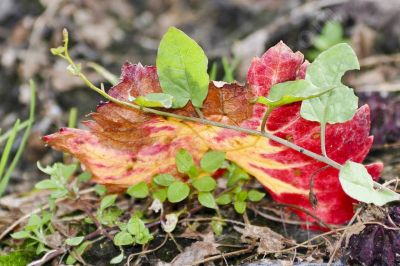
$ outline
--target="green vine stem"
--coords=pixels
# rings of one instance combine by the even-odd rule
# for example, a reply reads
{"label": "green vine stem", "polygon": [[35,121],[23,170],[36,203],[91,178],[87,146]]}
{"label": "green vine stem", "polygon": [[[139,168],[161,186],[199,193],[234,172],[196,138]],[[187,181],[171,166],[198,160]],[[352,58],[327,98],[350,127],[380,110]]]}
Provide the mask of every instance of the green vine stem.
{"label": "green vine stem", "polygon": [[264,115],[261,125],[261,132],[264,133],[265,133],[266,122],[267,122],[269,116],[275,108],[276,107],[268,106],[268,108]]}

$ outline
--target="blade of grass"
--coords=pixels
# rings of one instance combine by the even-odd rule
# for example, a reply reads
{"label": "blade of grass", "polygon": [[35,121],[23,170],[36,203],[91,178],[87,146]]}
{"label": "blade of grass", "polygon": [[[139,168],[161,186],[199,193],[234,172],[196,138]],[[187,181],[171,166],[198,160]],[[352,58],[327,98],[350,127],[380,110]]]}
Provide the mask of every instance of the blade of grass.
{"label": "blade of grass", "polygon": [[[4,141],[8,139],[8,138],[11,134],[13,129],[9,129],[9,130],[4,133],[4,134],[0,136],[0,144],[4,142]],[[29,119],[25,121],[21,123],[20,123],[17,130],[18,132],[25,128],[29,125]]]}
{"label": "blade of grass", "polygon": [[[6,174],[2,177],[1,177],[4,170],[3,168],[0,168],[0,196],[3,194],[6,188],[9,181],[10,177],[16,166],[25,148],[28,138],[30,134],[31,128],[34,121],[34,117],[36,102],[36,86],[33,80],[30,80],[31,97],[30,108],[29,118],[27,121],[29,122],[23,136],[22,140],[19,146],[16,154],[7,170]],[[13,142],[14,140],[17,132],[15,132]],[[8,140],[7,142],[6,146],[7,148]],[[19,125],[19,121],[17,120],[17,121]],[[15,127],[16,128],[19,126]],[[11,140],[11,135],[10,138]]]}
{"label": "blade of grass", "polygon": [[216,80],[217,76],[217,68],[218,66],[217,62],[214,62],[211,67],[209,77],[211,81]]}
{"label": "blade of grass", "polygon": [[[1,177],[4,171],[9,158],[10,153],[15,139],[18,131],[18,127],[20,123],[20,121],[18,118],[13,127],[10,135],[7,141],[1,157],[0,164],[0,177]],[[3,182],[2,183],[3,178],[1,178],[0,191],[4,191],[5,190],[5,186],[3,185],[1,185]]]}
{"label": "blade of grass", "polygon": [[78,108],[74,107],[72,109],[71,107],[69,114],[68,127],[71,128],[75,128],[77,124],[77,109]]}

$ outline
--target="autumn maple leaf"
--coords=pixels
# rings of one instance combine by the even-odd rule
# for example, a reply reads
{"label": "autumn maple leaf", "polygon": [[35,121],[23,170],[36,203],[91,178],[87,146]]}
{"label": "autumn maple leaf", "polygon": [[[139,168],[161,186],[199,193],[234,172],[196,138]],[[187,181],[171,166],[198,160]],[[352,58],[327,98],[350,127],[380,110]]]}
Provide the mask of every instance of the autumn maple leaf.
{"label": "autumn maple leaf", "polygon": [[[198,163],[203,154],[209,150],[222,151],[226,153],[226,159],[234,162],[256,178],[270,193],[277,202],[297,205],[313,213],[326,223],[339,224],[349,220],[353,214],[353,206],[354,200],[345,194],[338,179],[338,171],[301,153],[263,137],[250,135],[228,129],[149,114],[109,102],[98,105],[96,112],[91,114],[93,120],[84,122],[90,131],[77,129],[63,128],[57,133],[43,137],[44,141],[54,148],[72,154],[93,173],[93,181],[106,185],[114,189],[124,188],[142,181],[150,182],[153,176],[160,173],[170,173],[178,175],[175,163],[175,153],[182,148],[187,149]],[[267,107],[250,103],[258,96],[267,96],[272,85],[287,81],[304,78],[308,63],[300,52],[293,53],[283,42],[269,49],[261,58],[255,58],[250,66],[246,85],[210,83],[209,92],[202,109],[206,119],[247,128],[260,130],[261,121]],[[369,136],[370,122],[370,112],[367,105],[360,107],[352,120],[344,123],[327,125],[326,132],[326,154],[333,160],[341,164],[349,160],[360,163],[365,158],[373,142],[373,137]],[[288,140],[310,151],[321,154],[320,141],[320,123],[308,121],[300,117],[300,102],[276,108],[270,115],[266,125],[266,131]],[[109,95],[120,100],[129,101],[130,96],[135,97],[161,91],[155,67],[146,67],[126,63],[122,69],[121,82],[109,91]],[[190,103],[183,108],[171,112],[187,116],[198,116]],[[378,177],[382,169],[382,164],[376,163],[366,167],[372,176]],[[312,206],[309,199],[311,179],[313,179],[313,192],[317,200],[316,206]],[[295,210],[303,219],[314,220],[299,210]]]}

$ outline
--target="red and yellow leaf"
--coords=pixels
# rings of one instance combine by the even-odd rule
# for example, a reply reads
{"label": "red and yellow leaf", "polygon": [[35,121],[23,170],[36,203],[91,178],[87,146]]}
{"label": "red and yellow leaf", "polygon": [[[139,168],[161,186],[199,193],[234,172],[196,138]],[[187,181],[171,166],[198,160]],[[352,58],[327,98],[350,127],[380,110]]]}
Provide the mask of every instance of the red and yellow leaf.
{"label": "red and yellow leaf", "polygon": [[[353,200],[344,193],[338,179],[338,171],[330,167],[320,171],[324,164],[302,154],[263,137],[249,135],[235,131],[171,118],[166,118],[119,106],[113,103],[102,103],[91,116],[93,120],[85,122],[90,131],[65,128],[54,134],[43,137],[44,141],[56,149],[71,153],[81,161],[93,174],[94,181],[108,186],[114,189],[120,189],[142,181],[150,182],[153,175],[161,173],[170,173],[178,175],[175,165],[175,154],[181,148],[187,149],[193,156],[197,164],[205,151],[214,150],[226,152],[226,158],[240,166],[258,180],[270,193],[277,202],[294,204],[309,210],[327,223],[340,224],[350,219],[353,214]],[[259,104],[251,104],[251,100],[258,96],[267,96],[272,85],[286,81],[304,78],[308,62],[304,62],[303,55],[299,52],[294,53],[281,42],[268,50],[261,58],[255,58],[250,67],[246,85],[228,84],[217,86],[212,82],[209,86],[209,94],[204,103],[203,111],[205,118],[227,124],[231,124],[253,129],[260,129],[262,117],[267,107]],[[373,139],[369,134],[370,122],[370,112],[368,106],[362,106],[352,120],[341,124],[328,125],[326,131],[326,148],[328,156],[339,163],[349,160],[360,162],[365,158],[371,146]],[[267,122],[265,130],[314,152],[320,153],[320,128],[318,123],[305,120],[299,116],[300,102],[274,109]],[[129,96],[138,96],[161,91],[155,68],[129,64],[124,64],[122,72],[121,82],[110,90],[109,94],[121,100],[128,101]],[[192,106],[189,104],[184,108],[172,112],[187,116],[197,116]],[[312,177],[314,181],[313,192],[319,202],[314,209],[309,201],[310,183]],[[371,175],[378,177],[382,168],[381,163],[368,166]],[[294,210],[304,219],[313,220],[304,213]]]}

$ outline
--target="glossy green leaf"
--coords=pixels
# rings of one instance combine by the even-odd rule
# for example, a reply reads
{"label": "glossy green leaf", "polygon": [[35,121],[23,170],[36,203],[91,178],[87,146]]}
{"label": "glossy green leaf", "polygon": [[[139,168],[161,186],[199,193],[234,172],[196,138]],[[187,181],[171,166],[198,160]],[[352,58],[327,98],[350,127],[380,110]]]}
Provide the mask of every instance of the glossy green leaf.
{"label": "glossy green leaf", "polygon": [[209,192],[215,189],[217,184],[213,177],[208,176],[204,176],[198,178],[193,181],[193,185],[198,191],[205,192]]}
{"label": "glossy green leaf", "polygon": [[374,182],[371,176],[363,165],[355,162],[347,161],[345,165],[341,169],[339,173],[339,179],[343,189],[349,196],[359,201],[367,203],[372,203],[378,206],[381,206],[387,203],[392,201],[396,201],[400,200],[400,195],[393,191],[385,187],[380,186],[379,190],[374,188]]}
{"label": "glossy green leaf", "polygon": [[206,153],[205,153],[200,162],[200,165],[203,170],[209,173],[212,173],[219,169],[222,165],[225,160],[225,153],[223,152],[214,151],[210,151]]}
{"label": "glossy green leaf", "polygon": [[185,106],[190,99],[194,107],[202,107],[203,102],[208,93],[209,77],[207,71],[208,60],[202,48],[193,40],[180,30],[172,26],[163,37],[159,45],[156,63],[158,75],[163,92],[173,96],[175,100],[172,107],[179,108]]}
{"label": "glossy green leaf", "polygon": [[173,104],[173,96],[168,94],[162,93],[149,93],[149,94],[135,98],[134,102],[139,105],[141,106],[148,107],[156,107],[171,108]]}
{"label": "glossy green leaf", "polygon": [[172,203],[176,203],[181,201],[185,199],[189,194],[190,190],[189,186],[187,184],[180,181],[175,181],[175,182],[171,184],[168,188],[167,195],[168,200]]}
{"label": "glossy green leaf", "polygon": [[198,199],[201,205],[206,206],[204,207],[215,209],[217,206],[215,200],[213,196],[210,192],[200,192],[198,195]]}
{"label": "glossy green leaf", "polygon": [[132,197],[142,199],[140,198],[145,198],[148,196],[149,192],[149,191],[148,187],[146,183],[142,181],[135,185],[131,186],[127,189],[127,194],[128,194]]}

